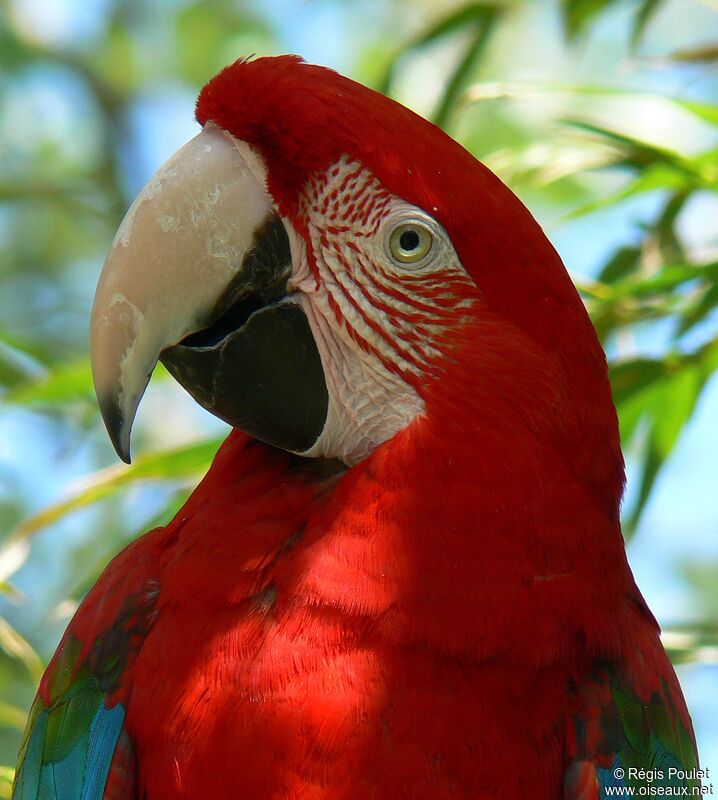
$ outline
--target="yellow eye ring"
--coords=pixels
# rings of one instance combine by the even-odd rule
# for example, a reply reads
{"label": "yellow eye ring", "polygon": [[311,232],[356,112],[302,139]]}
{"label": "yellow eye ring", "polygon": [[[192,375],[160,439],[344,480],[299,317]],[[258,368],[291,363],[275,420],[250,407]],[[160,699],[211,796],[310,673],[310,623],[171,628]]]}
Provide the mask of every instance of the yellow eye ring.
{"label": "yellow eye ring", "polygon": [[432,232],[425,226],[415,222],[400,223],[392,232],[389,241],[389,250],[393,259],[403,265],[411,265],[423,260],[432,249],[434,240]]}

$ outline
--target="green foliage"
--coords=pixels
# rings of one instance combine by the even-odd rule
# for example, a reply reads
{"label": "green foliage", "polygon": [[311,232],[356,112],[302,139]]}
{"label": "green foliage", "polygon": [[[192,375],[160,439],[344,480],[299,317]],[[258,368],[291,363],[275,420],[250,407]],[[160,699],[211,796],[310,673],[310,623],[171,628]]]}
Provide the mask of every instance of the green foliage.
{"label": "green foliage", "polygon": [[[671,0],[585,0],[456,2],[449,7],[417,0],[384,0],[363,34],[361,3],[336,1],[335,10],[357,27],[334,31],[350,53],[354,76],[417,106],[497,171],[553,231],[594,220],[593,235],[600,236],[606,213],[632,215],[635,202],[650,200],[628,239],[616,244],[592,278],[575,277],[607,351],[625,451],[639,478],[625,517],[625,535],[631,536],[718,365],[718,265],[715,240],[705,231],[687,238],[685,224],[695,203],[715,196],[718,183],[718,104],[710,74],[718,59],[718,45],[696,29],[696,41],[671,47],[651,39],[664,14],[682,14]],[[38,36],[24,16],[22,2],[0,2],[0,297],[0,400],[4,414],[23,413],[54,424],[53,434],[66,450],[84,449],[88,475],[49,504],[27,498],[10,477],[0,500],[4,523],[0,543],[0,709],[0,762],[12,762],[23,711],[69,608],[80,599],[105,557],[155,520],[165,520],[206,469],[220,440],[197,423],[180,447],[159,435],[161,412],[138,430],[139,455],[131,467],[116,466],[101,430],[88,366],[86,329],[95,277],[137,179],[137,165],[147,159],[135,116],[142,100],[178,92],[191,99],[203,82],[234,57],[285,51],[280,22],[238,0],[208,0],[201,2],[114,0],[98,29],[80,38]],[[682,574],[704,606],[702,618],[668,632],[666,643],[677,662],[700,659],[718,640],[718,623],[713,614],[718,565],[686,564]],[[612,19],[628,43],[624,57],[638,73],[647,63],[640,53],[650,47],[652,62],[679,77],[688,69],[693,80],[673,80],[686,91],[660,92],[652,75],[636,78],[605,61],[606,73],[579,74],[583,52],[597,29]],[[647,104],[696,131],[683,139],[653,139],[634,110]],[[61,573],[28,600],[15,584],[39,551],[41,566],[62,561]],[[564,43],[528,15],[545,4],[563,21]],[[149,485],[165,492],[149,514],[137,512]],[[568,69],[541,71],[545,55],[560,51]],[[515,65],[530,52],[538,76],[521,79]],[[0,771],[0,797],[9,796],[8,773]],[[30,612],[33,602],[47,609],[40,625]],[[80,544],[61,531],[88,528]]]}
{"label": "green foliage", "polygon": [[[614,0],[562,0],[564,23],[569,37],[574,37],[585,32],[600,13],[619,4]],[[638,43],[645,29],[662,4],[663,0],[640,0],[637,5],[632,26],[632,40],[634,44]]]}
{"label": "green foliage", "polygon": [[[106,500],[140,483],[155,481],[178,482],[183,485],[193,485],[203,475],[221,443],[222,439],[212,439],[169,450],[146,453],[137,458],[131,466],[110,467],[90,475],[75,492],[69,494],[57,503],[46,507],[38,513],[26,519],[11,532],[7,539],[8,546],[13,546],[20,540],[24,539],[49,526],[71,513],[86,506]],[[0,625],[0,646],[2,646],[2,629]]]}

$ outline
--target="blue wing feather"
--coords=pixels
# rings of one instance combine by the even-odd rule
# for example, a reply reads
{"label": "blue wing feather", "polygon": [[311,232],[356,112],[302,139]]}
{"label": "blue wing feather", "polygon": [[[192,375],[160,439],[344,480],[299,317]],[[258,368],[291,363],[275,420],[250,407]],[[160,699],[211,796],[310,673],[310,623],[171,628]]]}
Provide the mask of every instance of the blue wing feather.
{"label": "blue wing feather", "polygon": [[124,723],[125,711],[120,704],[109,710],[103,704],[93,719],[90,735],[89,749],[87,754],[85,786],[79,800],[102,800],[102,796],[116,746]]}

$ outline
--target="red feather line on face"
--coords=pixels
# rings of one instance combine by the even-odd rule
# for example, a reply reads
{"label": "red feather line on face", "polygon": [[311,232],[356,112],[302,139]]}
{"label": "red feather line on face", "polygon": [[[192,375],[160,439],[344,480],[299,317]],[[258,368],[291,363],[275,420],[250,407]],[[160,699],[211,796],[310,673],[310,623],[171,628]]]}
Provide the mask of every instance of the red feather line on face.
{"label": "red feather line on face", "polygon": [[310,179],[303,193],[305,200],[301,209],[312,245],[311,267],[317,280],[316,285],[323,288],[335,317],[364,352],[373,354],[388,369],[414,385],[440,367],[441,357],[434,344],[436,338],[443,330],[460,324],[462,317],[468,318],[467,305],[477,300],[476,286],[449,252],[426,267],[435,281],[433,287],[422,284],[414,285],[415,273],[395,267],[391,270],[382,256],[392,207],[396,201],[365,168],[343,159],[327,172]]}

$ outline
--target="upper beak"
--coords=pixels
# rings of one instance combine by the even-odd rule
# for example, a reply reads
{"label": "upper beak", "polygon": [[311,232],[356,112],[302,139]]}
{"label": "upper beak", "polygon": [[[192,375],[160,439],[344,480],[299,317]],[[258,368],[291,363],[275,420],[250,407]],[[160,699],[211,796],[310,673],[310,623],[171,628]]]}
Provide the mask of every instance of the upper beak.
{"label": "upper beak", "polygon": [[[219,412],[214,406],[212,385],[217,387],[217,347],[225,348],[258,310],[283,298],[292,267],[287,235],[262,182],[253,174],[246,146],[210,122],[202,131],[160,168],[127,211],[102,270],[93,306],[91,328],[91,358],[94,383],[105,424],[118,455],[129,464],[131,427],[142,395],[161,355],[173,372],[197,399],[231,424],[241,424],[247,411],[236,412],[231,397],[223,396]],[[239,360],[256,359],[256,341],[244,336]],[[201,337],[194,348],[191,335],[210,327],[211,335]],[[260,367],[275,369],[264,354]],[[211,326],[221,319],[221,330],[211,333]],[[251,330],[266,330],[267,324],[252,324]],[[192,356],[189,370],[181,353]],[[300,322],[300,339],[306,334]],[[296,314],[298,304],[290,303]],[[257,370],[252,361],[248,370]]]}

